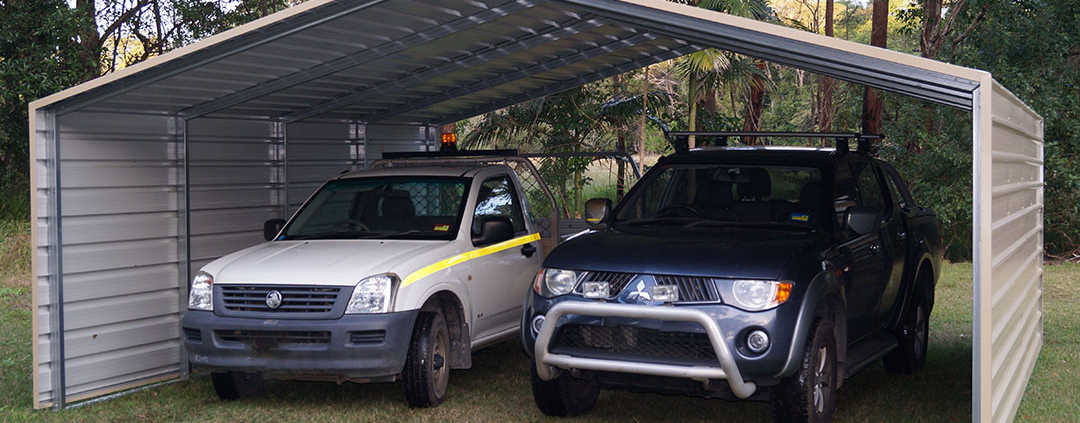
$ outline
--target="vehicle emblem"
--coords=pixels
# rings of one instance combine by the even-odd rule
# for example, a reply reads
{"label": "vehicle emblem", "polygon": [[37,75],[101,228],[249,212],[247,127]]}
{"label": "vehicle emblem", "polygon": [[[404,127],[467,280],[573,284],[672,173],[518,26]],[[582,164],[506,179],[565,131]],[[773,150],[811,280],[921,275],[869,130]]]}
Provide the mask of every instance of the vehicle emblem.
{"label": "vehicle emblem", "polygon": [[630,292],[627,296],[627,301],[651,301],[651,297],[650,293],[645,290],[646,286],[644,280],[639,280],[638,284],[634,287],[638,290]]}
{"label": "vehicle emblem", "polygon": [[274,290],[269,292],[266,296],[265,302],[268,307],[272,309],[277,309],[281,305],[282,301],[282,294],[278,291]]}

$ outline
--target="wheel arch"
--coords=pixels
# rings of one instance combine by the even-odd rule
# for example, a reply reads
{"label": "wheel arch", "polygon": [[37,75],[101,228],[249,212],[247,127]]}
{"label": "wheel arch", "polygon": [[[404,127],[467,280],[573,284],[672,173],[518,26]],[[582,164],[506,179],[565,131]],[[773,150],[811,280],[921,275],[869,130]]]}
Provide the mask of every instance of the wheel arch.
{"label": "wheel arch", "polygon": [[449,289],[441,289],[430,293],[420,308],[420,312],[441,312],[446,321],[450,339],[450,363],[451,369],[466,369],[471,368],[471,338],[465,303],[461,299],[458,294]]}

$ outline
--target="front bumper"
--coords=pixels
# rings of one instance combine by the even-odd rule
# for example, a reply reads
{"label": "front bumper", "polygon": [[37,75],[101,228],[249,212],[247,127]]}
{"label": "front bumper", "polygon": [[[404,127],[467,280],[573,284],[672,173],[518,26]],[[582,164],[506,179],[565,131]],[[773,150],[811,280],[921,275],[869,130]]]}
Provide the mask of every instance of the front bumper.
{"label": "front bumper", "polygon": [[414,323],[420,310],[413,310],[404,312],[358,315],[345,315],[336,319],[316,320],[247,318],[218,316],[212,312],[190,311],[182,318],[183,340],[191,365],[212,370],[255,372],[269,378],[326,378],[332,376],[339,380],[391,380],[403,369]]}
{"label": "front bumper", "polygon": [[[534,347],[535,360],[539,377],[544,380],[550,380],[558,376],[553,367],[606,372],[630,373],[690,379],[706,382],[711,379],[722,379],[727,381],[732,392],[739,398],[749,398],[757,388],[753,382],[745,381],[726,342],[725,336],[714,318],[699,309],[571,301],[563,301],[548,310],[545,322],[537,335]],[[549,348],[560,318],[568,315],[585,315],[599,317],[615,317],[696,323],[703,327],[716,354],[720,366],[693,366],[591,358],[551,353]]]}

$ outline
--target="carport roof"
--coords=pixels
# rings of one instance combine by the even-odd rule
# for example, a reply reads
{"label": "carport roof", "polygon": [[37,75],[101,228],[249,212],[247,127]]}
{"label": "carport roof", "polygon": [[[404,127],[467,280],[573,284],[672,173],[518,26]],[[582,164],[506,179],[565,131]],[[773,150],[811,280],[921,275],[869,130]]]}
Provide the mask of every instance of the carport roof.
{"label": "carport roof", "polygon": [[313,0],[32,103],[31,109],[52,109],[60,115],[83,108],[175,114],[185,118],[218,115],[264,117],[290,122],[317,117],[365,122],[448,123],[574,87],[710,47],[718,48],[970,111],[974,92],[986,73],[905,54],[660,0]]}

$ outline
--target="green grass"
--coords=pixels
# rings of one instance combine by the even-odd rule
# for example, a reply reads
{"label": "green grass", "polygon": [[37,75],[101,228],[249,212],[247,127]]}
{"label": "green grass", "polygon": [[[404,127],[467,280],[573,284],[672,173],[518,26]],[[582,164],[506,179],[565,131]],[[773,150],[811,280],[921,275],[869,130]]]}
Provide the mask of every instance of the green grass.
{"label": "green grass", "polygon": [[[0,225],[0,273],[5,275],[0,286],[0,394],[0,422],[49,422],[56,421],[111,422],[144,421],[148,422],[197,421],[242,422],[435,421],[548,421],[534,407],[528,383],[528,361],[515,342],[509,342],[475,353],[473,370],[453,372],[447,403],[432,409],[409,409],[405,404],[401,383],[368,385],[301,382],[268,382],[264,395],[235,402],[217,401],[208,377],[197,375],[184,382],[164,385],[106,401],[60,412],[32,410],[28,230],[26,225]],[[840,392],[835,422],[935,422],[970,421],[971,369],[971,265],[957,264],[946,267],[938,291],[938,302],[932,317],[930,353],[925,372],[912,376],[886,375],[879,363],[848,380]],[[1048,266],[1046,277],[1046,345],[1019,414],[1019,421],[1074,421],[1080,410],[1078,345],[1080,341],[1075,322],[1080,310],[1080,297],[1065,287],[1080,278],[1080,265]],[[739,403],[683,397],[604,391],[594,412],[572,421],[681,421],[770,422],[766,403]]]}

